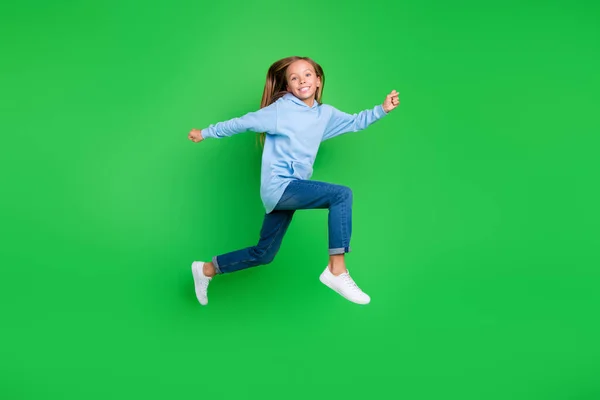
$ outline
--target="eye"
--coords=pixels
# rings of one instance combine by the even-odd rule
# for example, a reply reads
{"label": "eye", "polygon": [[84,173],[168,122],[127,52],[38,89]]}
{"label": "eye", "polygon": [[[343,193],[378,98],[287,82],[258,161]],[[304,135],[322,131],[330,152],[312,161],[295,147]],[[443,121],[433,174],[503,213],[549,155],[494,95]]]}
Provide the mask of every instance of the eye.
{"label": "eye", "polygon": [[307,73],[306,76],[311,76],[311,73]]}
{"label": "eye", "polygon": [[298,78],[294,77],[290,80],[293,81],[297,79]]}

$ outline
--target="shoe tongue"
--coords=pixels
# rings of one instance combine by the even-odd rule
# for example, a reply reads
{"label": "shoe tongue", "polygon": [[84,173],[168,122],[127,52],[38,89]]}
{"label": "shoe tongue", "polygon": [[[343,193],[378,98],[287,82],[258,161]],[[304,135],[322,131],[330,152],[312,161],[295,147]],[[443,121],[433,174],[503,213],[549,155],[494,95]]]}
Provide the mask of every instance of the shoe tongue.
{"label": "shoe tongue", "polygon": [[[349,272],[346,268],[346,271],[338,275],[334,275],[334,276],[339,277],[346,275],[350,276],[349,275]],[[328,267],[329,273],[333,275],[333,272]]]}

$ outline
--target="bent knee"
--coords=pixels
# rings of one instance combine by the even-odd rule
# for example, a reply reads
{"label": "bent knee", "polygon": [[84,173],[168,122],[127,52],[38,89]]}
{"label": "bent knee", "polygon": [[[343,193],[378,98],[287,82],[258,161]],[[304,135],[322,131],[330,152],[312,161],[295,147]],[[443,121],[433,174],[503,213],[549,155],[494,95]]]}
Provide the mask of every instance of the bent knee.
{"label": "bent knee", "polygon": [[343,200],[351,202],[353,199],[353,194],[352,190],[348,187],[344,186],[341,186],[340,192],[340,196]]}
{"label": "bent knee", "polygon": [[264,255],[260,258],[259,259],[261,265],[271,264],[270,263],[274,261],[275,255],[276,254],[268,254]]}
{"label": "bent knee", "polygon": [[253,255],[254,256],[254,260],[257,265],[264,265],[269,264],[274,260],[276,253],[276,251],[271,251],[263,249],[256,249]]}

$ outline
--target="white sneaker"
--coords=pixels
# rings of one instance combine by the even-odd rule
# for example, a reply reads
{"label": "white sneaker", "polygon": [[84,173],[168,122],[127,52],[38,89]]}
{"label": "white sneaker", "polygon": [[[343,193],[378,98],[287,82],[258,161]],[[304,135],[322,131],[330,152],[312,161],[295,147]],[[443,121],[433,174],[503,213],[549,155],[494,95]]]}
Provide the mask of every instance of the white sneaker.
{"label": "white sneaker", "polygon": [[196,261],[192,263],[192,272],[194,280],[195,290],[196,296],[201,305],[207,305],[208,301],[207,294],[207,290],[209,283],[212,279],[212,277],[208,277],[204,275],[203,270],[204,262],[196,262]]}
{"label": "white sneaker", "polygon": [[320,281],[327,286],[341,295],[349,301],[359,304],[368,304],[370,301],[370,297],[361,290],[350,276],[348,271],[337,276],[333,275],[328,266],[320,276]]}

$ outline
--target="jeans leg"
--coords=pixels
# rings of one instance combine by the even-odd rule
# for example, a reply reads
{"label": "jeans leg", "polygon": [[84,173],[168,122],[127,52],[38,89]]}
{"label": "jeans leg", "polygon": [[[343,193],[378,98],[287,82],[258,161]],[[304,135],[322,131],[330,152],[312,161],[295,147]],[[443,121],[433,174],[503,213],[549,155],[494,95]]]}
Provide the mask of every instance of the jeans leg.
{"label": "jeans leg", "polygon": [[329,234],[329,255],[342,254],[350,251],[350,242],[352,230],[352,206],[353,198],[351,189],[345,186],[316,181],[302,180],[295,180],[289,184],[275,209],[280,210],[318,209],[329,208],[328,222]]}
{"label": "jeans leg", "polygon": [[329,231],[329,254],[332,255],[350,252],[350,242],[352,231],[352,209],[353,197],[351,189],[341,186],[335,199],[329,209],[328,221]]}
{"label": "jeans leg", "polygon": [[229,273],[260,265],[268,264],[272,262],[281,245],[284,236],[292,219],[294,212],[293,210],[275,210],[265,216],[260,233],[260,237],[258,245],[254,246],[213,257],[213,263],[218,274]]}

